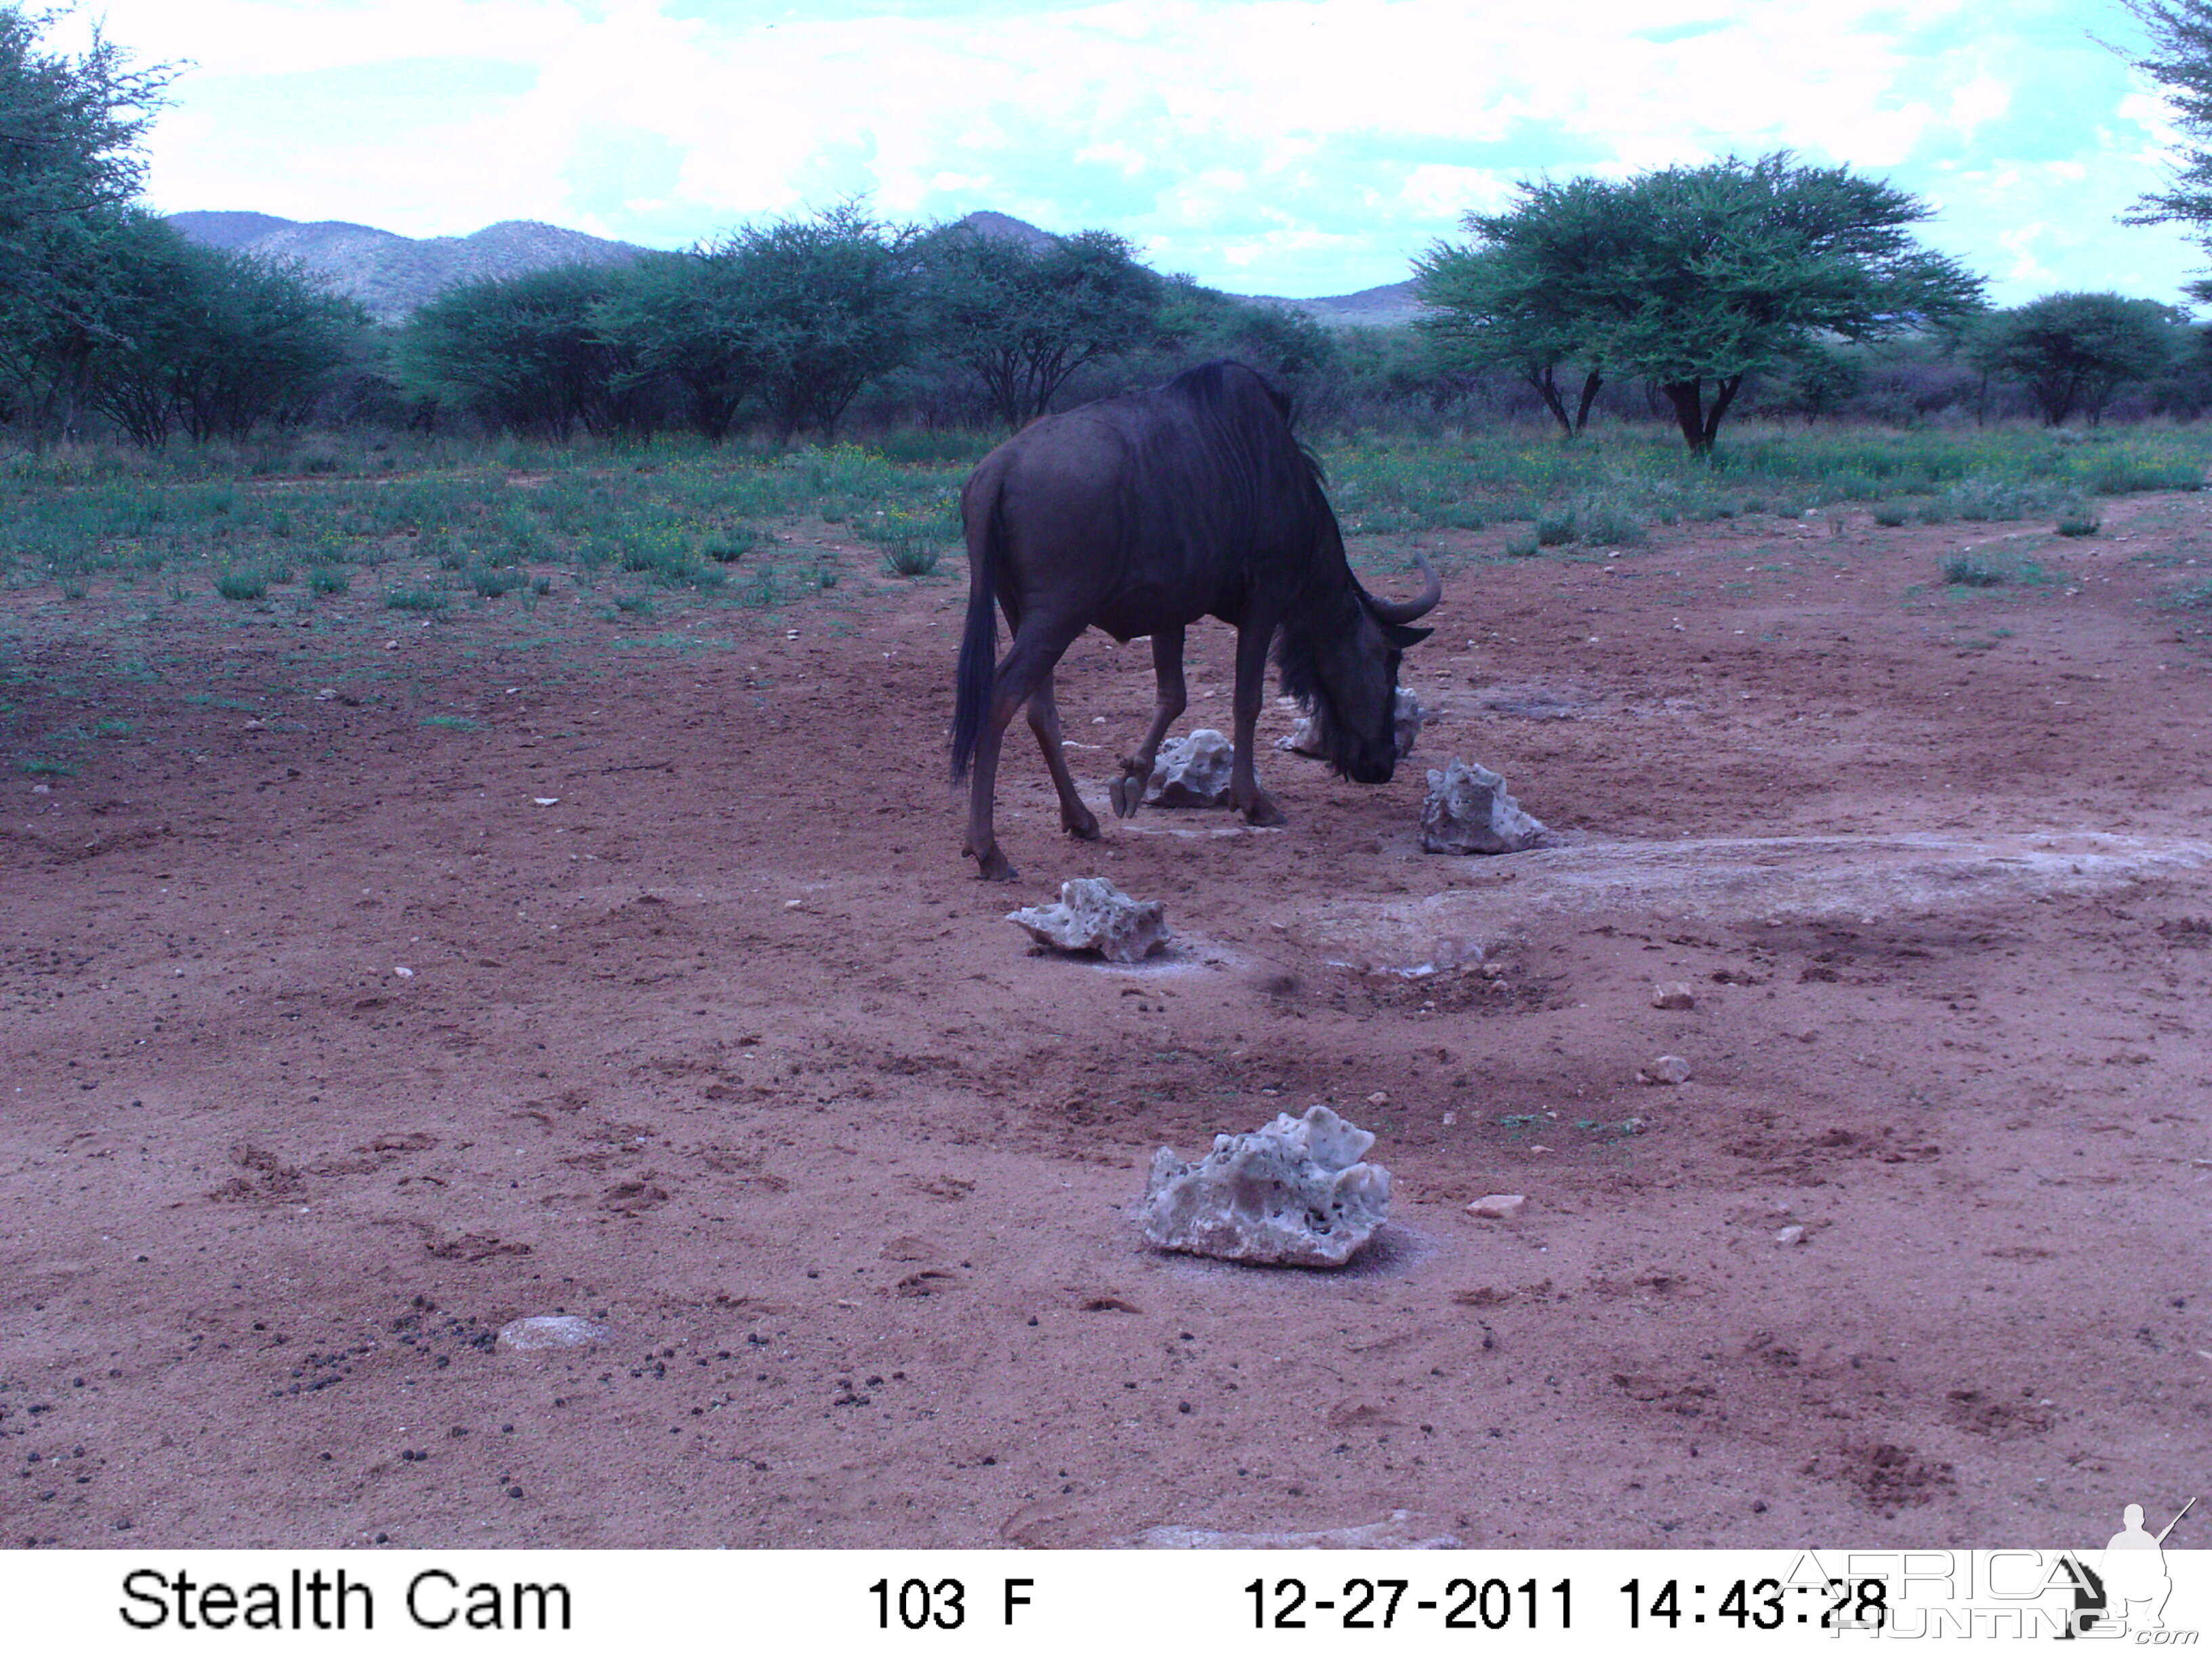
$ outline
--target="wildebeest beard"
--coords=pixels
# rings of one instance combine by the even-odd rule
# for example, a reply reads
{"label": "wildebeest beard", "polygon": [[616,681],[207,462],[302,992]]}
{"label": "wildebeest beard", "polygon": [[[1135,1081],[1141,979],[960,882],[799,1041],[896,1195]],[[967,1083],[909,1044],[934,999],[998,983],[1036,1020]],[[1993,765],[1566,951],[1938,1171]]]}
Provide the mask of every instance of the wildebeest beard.
{"label": "wildebeest beard", "polygon": [[[1337,701],[1336,688],[1311,631],[1293,625],[1284,629],[1276,641],[1275,658],[1282,694],[1295,699],[1312,721],[1311,733],[1336,774],[1362,783],[1388,781],[1393,772],[1396,758],[1394,726],[1395,684],[1384,684],[1379,701],[1378,730],[1363,736],[1346,719]],[[1365,620],[1357,592],[1347,594],[1344,614],[1335,620],[1346,643],[1339,647],[1342,659],[1353,656],[1349,637]],[[1340,674],[1348,668],[1358,673],[1373,673],[1379,665],[1340,660],[1334,665]]]}

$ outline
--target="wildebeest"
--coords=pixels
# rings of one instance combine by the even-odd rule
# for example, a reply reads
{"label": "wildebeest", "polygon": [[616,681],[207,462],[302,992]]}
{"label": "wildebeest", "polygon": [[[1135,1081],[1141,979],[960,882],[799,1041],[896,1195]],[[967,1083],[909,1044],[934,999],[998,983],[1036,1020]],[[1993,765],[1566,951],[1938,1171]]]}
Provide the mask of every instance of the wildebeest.
{"label": "wildebeest", "polygon": [[[994,782],[1006,727],[1024,704],[1059,795],[1063,828],[1080,838],[1097,839],[1099,823],[1080,799],[1063,755],[1052,679],[1058,659],[1089,626],[1123,641],[1151,635],[1158,690],[1152,725],[1110,787],[1116,814],[1134,815],[1164,733],[1187,705],[1182,660],[1185,626],[1209,614],[1237,628],[1231,803],[1257,826],[1285,822],[1255,777],[1255,732],[1271,641],[1284,691],[1305,704],[1335,770],[1360,782],[1386,782],[1395,771],[1394,703],[1401,653],[1431,631],[1406,625],[1437,604],[1442,586],[1424,561],[1425,593],[1407,603],[1376,600],[1352,576],[1316,460],[1292,435],[1287,398],[1248,367],[1221,361],[1193,368],[1164,387],[1106,399],[1036,422],[987,455],[970,477],[961,500],[971,585],[958,665],[951,772],[956,784],[973,769],[965,848],[984,879],[1012,880],[1016,872],[994,840]],[[1012,642],[996,668],[994,599],[1006,614]]]}

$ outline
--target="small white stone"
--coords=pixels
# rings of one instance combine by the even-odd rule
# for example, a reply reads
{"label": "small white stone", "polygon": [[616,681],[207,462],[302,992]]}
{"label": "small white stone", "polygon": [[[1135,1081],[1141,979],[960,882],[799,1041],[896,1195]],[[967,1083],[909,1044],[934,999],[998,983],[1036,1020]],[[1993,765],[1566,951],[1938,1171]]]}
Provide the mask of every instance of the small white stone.
{"label": "small white stone", "polygon": [[548,807],[559,804],[560,798],[532,798],[535,805],[540,807]]}
{"label": "small white stone", "polygon": [[1808,1229],[1802,1224],[1792,1224],[1778,1231],[1775,1236],[1775,1243],[1784,1246],[1793,1246],[1803,1243],[1808,1237]]}
{"label": "small white stone", "polygon": [[1687,1082],[1692,1075],[1688,1062],[1680,1056],[1662,1054],[1638,1073],[1638,1080],[1645,1084],[1674,1085]]}
{"label": "small white stone", "polygon": [[1690,1010],[1695,1008],[1695,999],[1688,983],[1680,981],[1662,982],[1655,986],[1651,997],[1651,1005],[1655,1009],[1671,1010]]}
{"label": "small white stone", "polygon": [[517,1352],[586,1346],[607,1340],[611,1334],[608,1328],[578,1316],[538,1316],[515,1319],[503,1327],[495,1340],[500,1346]]}
{"label": "small white stone", "polygon": [[411,978],[415,976],[415,970],[406,966],[395,966],[392,971],[398,976],[403,978]]}
{"label": "small white stone", "polygon": [[1370,1093],[1367,1097],[1367,1103],[1371,1105],[1380,1107],[1389,1103],[1389,1097],[1386,1091],[1378,1090]]}
{"label": "small white stone", "polygon": [[1468,1212],[1482,1218],[1497,1219],[1510,1219],[1518,1216],[1526,1206],[1526,1196],[1522,1194],[1489,1194],[1477,1199],[1467,1206]]}

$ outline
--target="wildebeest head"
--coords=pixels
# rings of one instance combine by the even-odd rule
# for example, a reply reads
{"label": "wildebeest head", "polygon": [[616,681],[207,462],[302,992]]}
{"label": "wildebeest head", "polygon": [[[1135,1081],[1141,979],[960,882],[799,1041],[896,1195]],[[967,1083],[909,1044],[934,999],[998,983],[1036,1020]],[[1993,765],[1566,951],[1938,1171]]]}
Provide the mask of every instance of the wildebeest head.
{"label": "wildebeest head", "polygon": [[1431,630],[1407,625],[1434,607],[1441,597],[1441,582],[1424,559],[1425,592],[1415,599],[1401,602],[1379,600],[1350,580],[1330,604],[1285,623],[1276,651],[1282,690],[1305,707],[1323,752],[1339,775],[1363,783],[1386,783],[1393,775],[1397,757],[1395,718],[1398,671],[1404,650],[1428,637]]}

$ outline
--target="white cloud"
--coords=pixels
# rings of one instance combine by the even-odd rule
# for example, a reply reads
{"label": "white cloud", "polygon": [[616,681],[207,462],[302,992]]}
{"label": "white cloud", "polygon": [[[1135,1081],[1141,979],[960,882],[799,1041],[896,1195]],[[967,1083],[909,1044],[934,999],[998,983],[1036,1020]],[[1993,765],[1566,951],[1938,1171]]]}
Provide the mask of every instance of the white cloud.
{"label": "white cloud", "polygon": [[[1278,291],[1339,291],[1402,276],[1404,257],[1530,174],[1607,173],[1781,148],[1897,176],[1910,189],[1940,179],[1977,240],[1948,245],[1975,264],[2018,265],[1992,227],[2043,222],[2033,204],[1965,200],[2004,161],[2048,162],[2063,143],[2094,173],[2124,157],[2117,212],[2170,133],[2170,113],[2081,33],[2069,0],[2016,0],[1998,30],[1967,0],[1923,0],[1906,12],[1886,0],[1589,0],[1572,7],[1474,8],[1462,0],[1137,0],[873,16],[852,3],[790,14],[637,0],[105,0],[110,34],[146,59],[195,58],[154,142],[153,193],[164,209],[218,205],[363,220],[413,234],[465,231],[499,216],[536,216],[665,244],[867,189],[887,213],[932,216],[990,206],[1064,229],[1099,223],[1143,241],[1166,235],[1202,280],[1245,273]],[[318,123],[319,74],[398,90],[384,119],[373,99]],[[429,112],[402,95],[416,64],[434,61],[445,102]],[[598,153],[617,133],[635,154],[619,166]],[[2022,189],[2054,187],[2032,169]]]}

